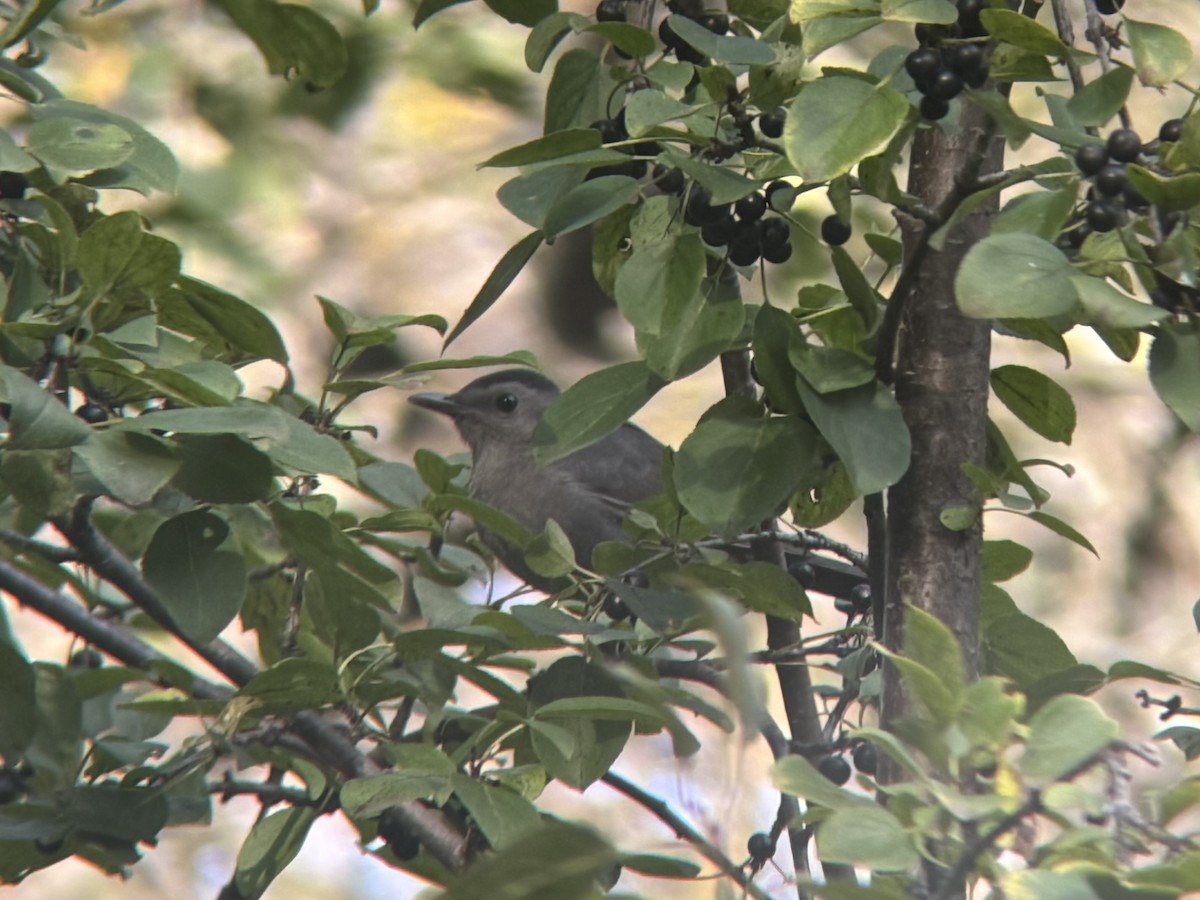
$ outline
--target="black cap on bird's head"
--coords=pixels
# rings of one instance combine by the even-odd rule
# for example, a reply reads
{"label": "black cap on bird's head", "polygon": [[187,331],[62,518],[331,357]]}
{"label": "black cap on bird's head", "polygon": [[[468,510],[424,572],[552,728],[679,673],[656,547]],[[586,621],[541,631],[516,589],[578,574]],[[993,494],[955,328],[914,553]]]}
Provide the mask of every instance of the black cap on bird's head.
{"label": "black cap on bird's head", "polygon": [[477,450],[485,441],[529,443],[544,411],[560,393],[558,387],[546,377],[529,369],[510,369],[479,377],[454,394],[426,393],[411,395],[409,403],[449,416],[472,450]]}

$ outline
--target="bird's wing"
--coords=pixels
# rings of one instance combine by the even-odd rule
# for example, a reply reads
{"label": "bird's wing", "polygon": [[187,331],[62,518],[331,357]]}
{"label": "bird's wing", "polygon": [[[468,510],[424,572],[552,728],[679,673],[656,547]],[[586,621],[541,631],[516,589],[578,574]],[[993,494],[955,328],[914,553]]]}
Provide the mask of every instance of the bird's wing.
{"label": "bird's wing", "polygon": [[603,439],[565,458],[557,464],[577,483],[622,515],[630,506],[662,492],[661,474],[663,445],[644,431],[634,425],[626,424]]}

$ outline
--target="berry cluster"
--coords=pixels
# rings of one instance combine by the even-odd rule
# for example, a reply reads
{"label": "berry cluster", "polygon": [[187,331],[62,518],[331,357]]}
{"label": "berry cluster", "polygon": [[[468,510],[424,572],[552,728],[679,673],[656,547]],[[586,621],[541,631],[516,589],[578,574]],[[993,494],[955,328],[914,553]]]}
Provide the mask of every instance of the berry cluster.
{"label": "berry cluster", "polygon": [[949,112],[951,102],[965,87],[980,88],[990,76],[987,52],[980,39],[987,37],[980,18],[981,11],[988,6],[987,0],[957,0],[958,18],[956,24],[945,26],[922,24],[915,28],[920,47],[909,54],[905,61],[905,69],[922,95],[920,108],[923,119],[940,120]]}
{"label": "berry cluster", "polygon": [[[646,174],[648,166],[646,160],[641,158],[632,158],[627,162],[593,168],[587,175],[588,179],[609,175],[625,175],[639,180]],[[627,141],[629,136],[624,119],[624,108],[616,118],[594,121],[589,127],[600,133],[602,144],[614,144]],[[632,157],[656,157],[661,149],[657,143],[652,141],[643,141],[634,144],[613,148]]]}
{"label": "berry cluster", "polygon": [[[1091,179],[1092,185],[1084,217],[1089,230],[1099,232],[1110,231],[1119,225],[1126,211],[1138,212],[1147,208],[1147,202],[1129,182],[1125,165],[1137,160],[1143,151],[1142,139],[1135,131],[1123,128],[1112,132],[1105,143],[1091,142],[1082,145],[1075,154],[1076,165],[1084,176]],[[1087,235],[1078,236],[1081,229],[1075,229],[1071,234],[1080,240]]]}
{"label": "berry cluster", "polygon": [[734,265],[747,266],[755,264],[760,258],[771,263],[784,263],[792,254],[790,228],[782,218],[765,215],[774,205],[772,199],[778,191],[793,190],[786,182],[778,181],[768,185],[765,191],[752,193],[732,204],[712,205],[709,192],[699,185],[694,186],[685,206],[684,217],[686,222],[701,229],[701,236],[705,243],[713,247],[728,246],[728,258]]}

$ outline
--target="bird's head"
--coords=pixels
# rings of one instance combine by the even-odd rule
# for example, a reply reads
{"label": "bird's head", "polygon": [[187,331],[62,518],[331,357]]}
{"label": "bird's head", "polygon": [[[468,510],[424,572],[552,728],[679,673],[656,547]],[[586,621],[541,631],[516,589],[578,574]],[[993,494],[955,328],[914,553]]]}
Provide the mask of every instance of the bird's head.
{"label": "bird's head", "polygon": [[502,446],[528,448],[532,441],[533,434],[545,410],[559,394],[557,386],[545,376],[528,369],[512,369],[489,374],[475,380],[454,394],[426,393],[411,395],[409,403],[449,416],[475,456],[484,447]]}

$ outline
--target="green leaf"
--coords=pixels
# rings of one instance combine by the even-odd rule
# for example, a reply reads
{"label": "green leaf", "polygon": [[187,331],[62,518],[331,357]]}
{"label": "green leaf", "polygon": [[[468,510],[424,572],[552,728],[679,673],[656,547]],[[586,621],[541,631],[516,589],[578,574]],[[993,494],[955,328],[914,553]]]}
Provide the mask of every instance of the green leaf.
{"label": "green leaf", "polygon": [[981,630],[986,672],[1007,677],[1025,689],[1055,673],[1067,670],[1078,664],[1076,659],[1060,636],[1053,629],[1018,611],[989,613],[985,609],[985,616],[994,615],[995,619],[987,617]]}
{"label": "green leaf", "polygon": [[837,786],[823,775],[804,757],[797,755],[789,755],[775,763],[771,771],[772,780],[780,791],[801,798],[810,803],[834,810],[861,811],[876,806],[869,798]]}
{"label": "green leaf", "polygon": [[662,326],[657,336],[640,333],[636,335],[637,345],[648,367],[656,374],[669,381],[685,377],[701,369],[730,347],[742,332],[746,311],[737,288],[708,280],[683,303],[669,303],[664,311]]}
{"label": "green leaf", "polygon": [[1070,51],[1056,33],[1032,19],[1016,11],[1005,9],[992,8],[981,11],[981,20],[990,35],[997,39],[1035,54],[1060,58],[1068,57]]}
{"label": "green leaf", "polygon": [[590,225],[631,202],[639,194],[640,186],[638,180],[622,175],[605,175],[584,182],[566,191],[548,210],[542,229],[547,240]]}
{"label": "green leaf", "polygon": [[[808,23],[803,32],[803,51],[810,61],[826,50],[838,45],[879,24],[883,20],[876,14],[860,16],[847,15],[815,20]],[[870,6],[863,8],[867,13],[872,11]],[[799,0],[807,5],[806,0]]]}
{"label": "green leaf", "polygon": [[1028,778],[1049,782],[1064,777],[1106,748],[1118,735],[1117,723],[1107,716],[1093,700],[1070,694],[1056,697],[1039,709],[1030,721],[1026,748],[1018,763],[1021,772]]}
{"label": "green leaf", "polygon": [[319,810],[314,807],[290,807],[269,814],[255,823],[238,853],[234,880],[241,897],[259,897],[299,852],[313,823],[319,815]]}
{"label": "green leaf", "polygon": [[1115,67],[1086,85],[1067,100],[1067,108],[1081,127],[1096,127],[1103,126],[1115,116],[1126,102],[1133,82],[1134,71],[1123,64]]}
{"label": "green leaf", "polygon": [[85,103],[56,98],[42,103],[34,103],[27,110],[32,119],[39,121],[65,117],[78,121],[119,128],[132,138],[132,151],[119,165],[94,172],[82,179],[85,183],[98,188],[127,188],[146,194],[156,190],[169,192],[174,190],[179,176],[179,164],[168,147],[133,120]]}
{"label": "green leaf", "polygon": [[666,384],[640,361],[632,361],[591,373],[562,393],[547,409],[534,434],[534,455],[539,465],[546,466],[596,442],[622,425]]}
{"label": "green leaf", "polygon": [[632,23],[620,22],[600,22],[589,26],[583,30],[588,33],[595,34],[607,41],[630,58],[641,59],[653,53],[658,45],[654,36],[647,30]]}
{"label": "green leaf", "polygon": [[1082,275],[1077,275],[1070,278],[1085,313],[1085,321],[1094,326],[1116,329],[1133,329],[1142,328],[1160,321],[1168,315],[1167,311],[1148,303],[1141,302],[1123,293],[1105,279]]}
{"label": "green leaf", "polygon": [[775,62],[776,56],[770,45],[756,39],[740,35],[718,35],[696,22],[682,15],[671,15],[666,20],[671,31],[716,63],[730,65],[768,65]]}
{"label": "green leaf", "polygon": [[984,540],[983,547],[982,578],[989,582],[999,582],[1009,580],[1027,569],[1033,557],[1033,551],[1021,544],[1006,540]]}
{"label": "green leaf", "polygon": [[737,570],[745,583],[739,588],[744,604],[755,611],[797,621],[813,614],[811,603],[805,591],[791,575],[779,566],[763,562],[751,562],[738,565]]}
{"label": "green leaf", "polygon": [[684,173],[706,189],[710,195],[710,203],[718,205],[731,203],[757,190],[760,186],[760,182],[745,177],[728,166],[718,165],[702,162],[669,145],[664,148],[663,153],[669,165],[681,169]]}
{"label": "green leaf", "polygon": [[[805,87],[791,104],[783,137],[783,144],[789,160],[806,182],[824,182],[846,173],[862,160],[883,151],[908,118],[912,107],[901,93],[883,84],[875,85],[856,77],[827,75]],[[854,110],[854,116],[847,116],[846,110]]]}
{"label": "green leaf", "polygon": [[631,94],[626,102],[624,119],[627,130],[631,137],[639,137],[654,127],[670,121],[682,119],[696,112],[696,108],[675,99],[658,90],[647,89]]}
{"label": "green leaf", "polygon": [[[590,900],[596,896],[596,877],[620,859],[620,855],[603,839],[589,829],[549,818],[537,828],[525,834],[504,850],[484,856],[464,874],[454,879],[445,891],[435,896],[435,900],[478,900],[483,897],[497,897],[497,885],[503,885],[503,900]],[[554,852],[547,854],[547,848],[553,848]]]}
{"label": "green leaf", "polygon": [[132,155],[134,148],[132,135],[116,125],[60,116],[39,120],[28,131],[26,149],[51,169],[69,173],[79,173],[118,166]]}
{"label": "green leaf", "polygon": [[572,12],[557,12],[540,20],[530,32],[525,45],[524,56],[527,67],[535,73],[540,73],[550,55],[567,34],[573,31],[577,33],[589,26],[592,22],[586,17]]}
{"label": "green leaf", "polygon": [[[600,718],[573,717],[555,721],[554,727],[568,734],[575,750],[568,755],[563,752],[563,746],[548,739],[542,730],[533,730],[530,735],[534,752],[550,774],[580,791],[602,776],[621,753],[632,731],[631,721]],[[598,666],[590,664],[580,657],[570,656],[558,660],[529,681],[528,691],[533,710],[559,700],[589,697],[623,697],[618,681]]]}
{"label": "green leaf", "polygon": [[837,348],[793,342],[789,350],[789,360],[807,384],[820,394],[828,394],[865,385],[874,381],[875,375],[873,367],[856,354]]}
{"label": "green leaf", "polygon": [[212,640],[233,620],[240,608],[247,584],[245,561],[239,553],[219,549],[229,534],[229,525],[213,511],[199,510],[182,514],[166,521],[156,530],[143,559],[142,568],[146,579],[158,594],[176,626],[193,641],[203,644]]}
{"label": "green leaf", "polygon": [[958,17],[958,11],[952,0],[883,0],[880,11],[882,18],[886,21],[941,24],[947,25],[955,23]]}
{"label": "green leaf", "polygon": [[7,759],[18,759],[33,738],[37,728],[37,707],[34,669],[9,640],[0,640],[0,681],[4,686],[4,701],[0,706],[0,753]]}
{"label": "green leaf", "polygon": [[980,318],[1048,318],[1073,311],[1078,302],[1071,278],[1077,272],[1060,250],[1044,239],[1027,234],[1001,234],[989,236],[973,246],[964,259],[955,278],[955,292],[959,308],[965,315]]}
{"label": "green leaf", "polygon": [[1022,422],[1041,436],[1053,441],[1070,444],[1076,422],[1075,406],[1068,392],[1041,372],[1020,365],[1007,365],[992,369],[990,383],[998,399]]}
{"label": "green leaf", "polygon": [[5,447],[16,450],[47,450],[73,447],[87,441],[93,430],[79,418],[75,416],[57,399],[17,369],[0,364],[0,381],[3,385],[5,398],[12,408],[8,418],[9,436]]}
{"label": "green leaf", "polygon": [[178,248],[167,240],[143,232],[141,218],[136,212],[123,212],[97,220],[81,235],[77,250],[77,264],[82,281],[95,294],[126,292],[144,292],[154,297],[170,287],[179,276],[180,256]]}
{"label": "green leaf", "polygon": [[613,84],[594,50],[574,49],[565,53],[556,64],[546,95],[544,125],[543,131],[548,134],[574,127],[581,127],[607,115],[606,100]]}
{"label": "green leaf", "polygon": [[1151,383],[1160,400],[1192,431],[1200,431],[1200,333],[1194,323],[1166,322],[1159,329],[1149,351],[1149,373]]}
{"label": "green leaf", "polygon": [[216,353],[222,348],[233,357],[233,363],[253,359],[271,359],[285,366],[288,361],[288,353],[272,320],[246,301],[197,279],[183,277],[178,280],[178,289],[169,291],[159,299],[160,322],[164,327],[173,328],[196,337],[210,344]]}
{"label": "green leaf", "polygon": [[471,302],[460,320],[455,325],[443,343],[443,351],[491,307],[511,284],[543,242],[544,237],[541,231],[536,231],[528,235],[507,251],[489,275],[484,284]]}
{"label": "green leaf", "polygon": [[637,247],[617,272],[614,287],[614,297],[623,315],[638,332],[650,336],[658,335],[664,327],[664,314],[668,308],[679,309],[685,307],[697,297],[705,274],[705,250],[699,235],[674,233],[663,240]]}
{"label": "green leaf", "polygon": [[1060,519],[1042,511],[1034,511],[1024,514],[1030,519],[1046,527],[1099,557],[1098,552],[1088,539],[1075,529]]}
{"label": "green leaf", "polygon": [[485,0],[488,7],[510,23],[532,27],[536,26],[542,19],[554,13],[557,9],[557,0]]}
{"label": "green leaf", "polygon": [[1022,232],[1030,233],[1053,242],[1072,213],[1077,200],[1078,187],[1073,182],[1057,190],[1046,190],[1019,195],[1011,200],[993,222],[990,234]]}
{"label": "green leaf", "polygon": [[7,48],[17,43],[37,29],[38,25],[46,19],[59,5],[55,0],[34,0],[20,4],[17,11],[12,15],[0,36],[0,46]]}
{"label": "green leaf", "polygon": [[231,434],[203,435],[178,435],[177,442],[181,451],[181,465],[174,477],[173,486],[199,502],[218,503],[249,503],[267,498],[275,488],[271,459],[242,438]]}
{"label": "green leaf", "polygon": [[423,768],[406,763],[404,768],[346,781],[338,793],[342,808],[355,818],[371,818],[377,816],[390,807],[409,801],[426,800],[436,803],[444,803],[452,793],[450,781],[454,771],[453,763],[434,748],[430,748],[442,755],[449,770],[443,771]]}
{"label": "green leaf", "polygon": [[149,503],[160,489],[168,483],[180,468],[181,462],[163,442],[152,437],[134,433],[108,430],[95,433],[91,440],[75,450],[74,454],[103,486],[110,495],[124,503],[136,506]]}
{"label": "green leaf", "polygon": [[721,535],[734,535],[780,513],[797,487],[818,465],[816,433],[809,426],[792,417],[763,417],[727,407],[711,413],[682,443],[675,459],[674,482],[680,501],[693,516]]}
{"label": "green leaf", "polygon": [[1180,211],[1187,210],[1200,203],[1200,173],[1193,171],[1171,176],[1164,175],[1141,166],[1131,163],[1126,168],[1130,183],[1146,200],[1166,211]]}
{"label": "green leaf", "polygon": [[1163,25],[1124,18],[1125,32],[1132,50],[1134,64],[1140,81],[1149,86],[1163,86],[1179,79],[1186,71],[1191,63],[1193,51],[1189,39],[1175,29]]}
{"label": "green leaf", "polygon": [[513,844],[523,836],[537,829],[541,821],[539,810],[528,800],[510,788],[489,783],[462,773],[455,773],[452,777],[455,795],[465,808],[473,823],[477,826],[492,848],[500,851]]}
{"label": "green leaf", "polygon": [[547,523],[544,531],[533,539],[525,548],[525,560],[535,573],[550,578],[565,576],[576,568],[575,553],[569,539],[557,522],[552,519]]}
{"label": "green leaf", "polygon": [[887,389],[877,382],[825,395],[815,393],[801,377],[795,382],[806,410],[823,437],[828,441],[845,467],[857,493],[863,495],[876,492],[897,482],[908,468],[911,454],[911,437],[895,399]]}
{"label": "green leaf", "polygon": [[880,303],[879,295],[867,279],[860,266],[854,262],[845,248],[839,246],[831,249],[830,255],[841,286],[848,300],[867,328],[872,327],[879,315]]}
{"label": "green leaf", "polygon": [[821,859],[828,862],[862,866],[874,871],[886,872],[910,869],[921,861],[921,856],[913,846],[913,841],[897,818],[882,807],[873,805],[868,807],[836,810],[816,827],[816,847]]}
{"label": "green leaf", "polygon": [[601,147],[601,136],[597,130],[590,128],[577,128],[553,133],[499,153],[480,164],[480,168],[493,167],[518,167],[566,156]]}
{"label": "green leaf", "polygon": [[346,47],[337,29],[326,19],[308,7],[271,0],[215,0],[215,2],[256,45],[263,56],[271,74],[288,76],[297,75],[306,83],[318,88],[328,88],[337,83],[346,72],[348,60]]}
{"label": "green leaf", "polygon": [[957,715],[962,706],[965,693],[965,677],[961,650],[949,629],[933,616],[915,606],[907,605],[905,609],[903,655],[885,653],[891,662],[898,668],[907,688],[939,725],[945,725]]}

